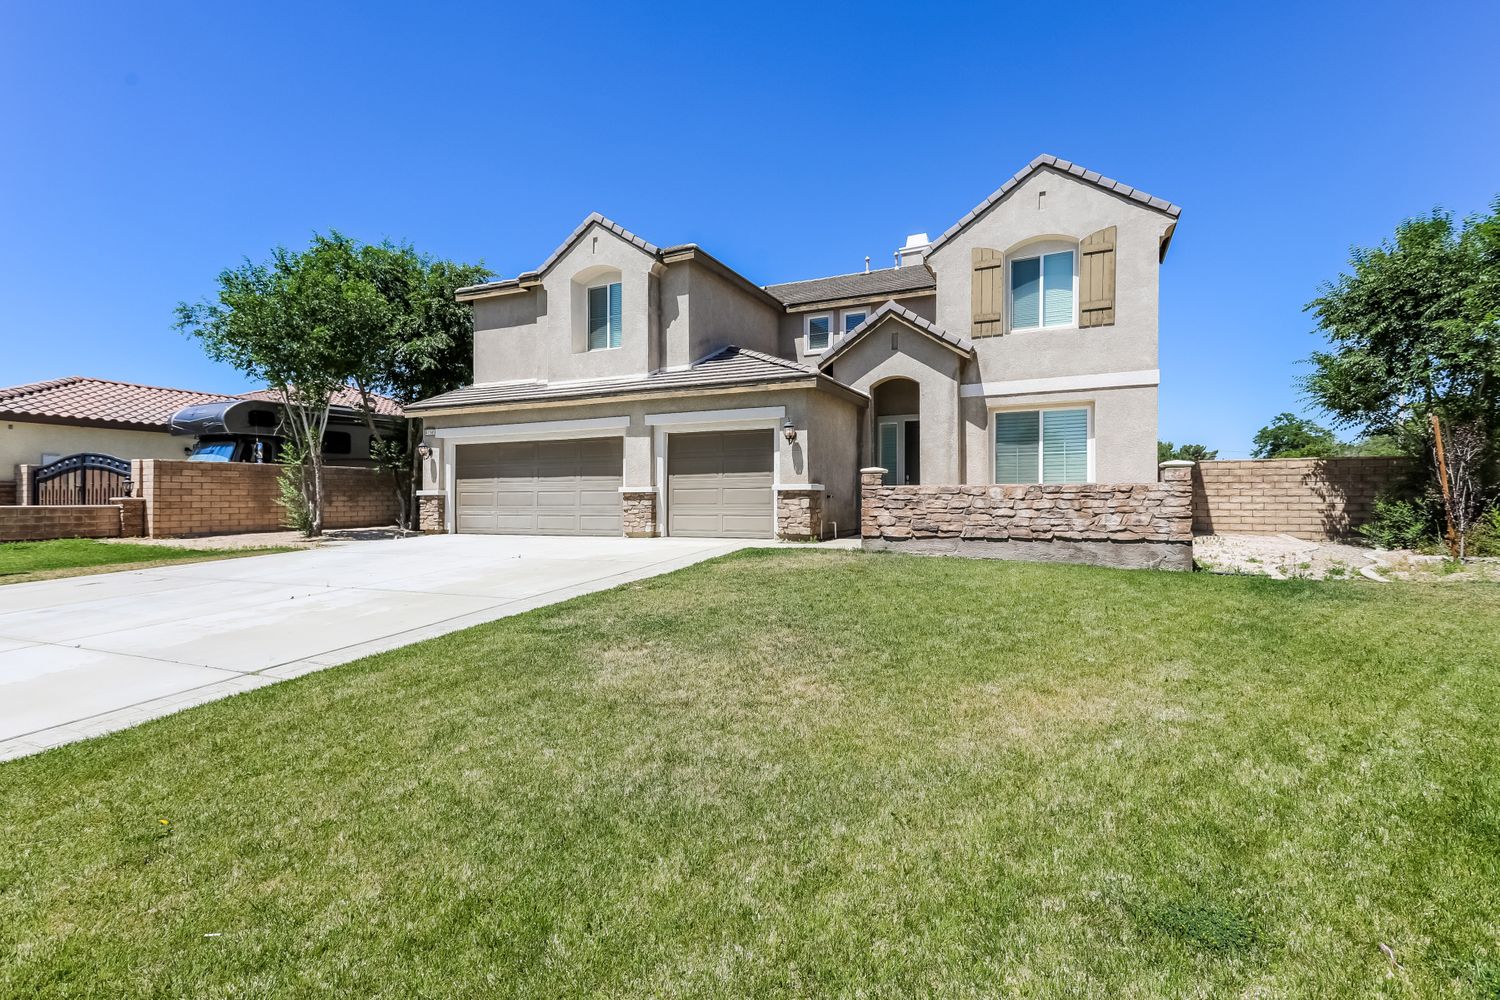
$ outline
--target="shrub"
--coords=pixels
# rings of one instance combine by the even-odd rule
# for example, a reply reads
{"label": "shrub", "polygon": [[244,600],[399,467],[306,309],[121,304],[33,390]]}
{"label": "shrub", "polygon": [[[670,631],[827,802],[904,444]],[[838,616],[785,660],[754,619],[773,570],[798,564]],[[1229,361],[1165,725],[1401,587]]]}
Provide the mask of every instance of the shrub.
{"label": "shrub", "polygon": [[1431,506],[1422,501],[1392,497],[1382,497],[1375,500],[1373,517],[1358,529],[1359,533],[1375,547],[1390,549],[1417,548],[1434,539],[1438,533]]}
{"label": "shrub", "polygon": [[304,449],[288,441],[281,454],[277,504],[283,508],[283,520],[287,527],[296,530],[304,536],[312,535],[314,520],[312,507],[308,494],[306,477],[310,474]]}

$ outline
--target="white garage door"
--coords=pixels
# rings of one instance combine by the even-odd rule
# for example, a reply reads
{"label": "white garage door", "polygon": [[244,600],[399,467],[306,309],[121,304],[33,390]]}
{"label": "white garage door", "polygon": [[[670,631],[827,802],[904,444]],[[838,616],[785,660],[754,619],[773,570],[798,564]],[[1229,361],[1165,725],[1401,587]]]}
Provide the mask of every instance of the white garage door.
{"label": "white garage door", "polygon": [[773,534],[773,432],[769,430],[671,434],[668,441],[668,531],[675,536],[770,538]]}
{"label": "white garage door", "polygon": [[462,445],[456,449],[456,530],[462,533],[569,535],[621,535],[622,441],[617,438]]}

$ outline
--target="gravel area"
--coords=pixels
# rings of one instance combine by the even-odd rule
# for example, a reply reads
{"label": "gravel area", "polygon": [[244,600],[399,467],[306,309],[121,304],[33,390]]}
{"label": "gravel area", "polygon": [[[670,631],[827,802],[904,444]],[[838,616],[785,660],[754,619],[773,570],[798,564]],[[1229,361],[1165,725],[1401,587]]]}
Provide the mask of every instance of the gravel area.
{"label": "gravel area", "polygon": [[1444,557],[1403,550],[1382,550],[1336,542],[1306,540],[1283,534],[1271,535],[1226,534],[1196,537],[1194,541],[1195,561],[1204,570],[1218,573],[1264,575],[1279,579],[1345,579],[1357,576],[1389,582],[1500,582],[1500,558],[1467,559],[1460,570]]}

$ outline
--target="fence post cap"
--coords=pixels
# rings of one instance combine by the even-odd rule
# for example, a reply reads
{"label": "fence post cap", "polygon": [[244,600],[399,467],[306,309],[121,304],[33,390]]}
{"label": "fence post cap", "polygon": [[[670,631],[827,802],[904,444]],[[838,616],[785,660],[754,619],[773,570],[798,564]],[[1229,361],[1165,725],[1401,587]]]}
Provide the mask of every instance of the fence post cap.
{"label": "fence post cap", "polygon": [[1158,463],[1160,468],[1178,468],[1191,467],[1197,464],[1194,460],[1169,460]]}
{"label": "fence post cap", "polygon": [[879,474],[884,475],[888,470],[881,467],[866,467],[859,470],[861,475],[868,474]]}

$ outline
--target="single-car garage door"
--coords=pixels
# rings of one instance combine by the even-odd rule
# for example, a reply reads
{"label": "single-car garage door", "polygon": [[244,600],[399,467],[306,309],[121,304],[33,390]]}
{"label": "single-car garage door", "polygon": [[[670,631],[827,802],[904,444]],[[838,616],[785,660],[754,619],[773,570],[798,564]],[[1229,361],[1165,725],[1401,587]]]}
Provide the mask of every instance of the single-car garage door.
{"label": "single-car garage door", "polygon": [[462,533],[572,535],[621,535],[622,441],[616,438],[463,445],[456,448],[456,529]]}
{"label": "single-car garage door", "polygon": [[768,430],[672,434],[668,441],[668,528],[671,535],[695,537],[735,537],[768,538],[773,535],[773,432]]}

